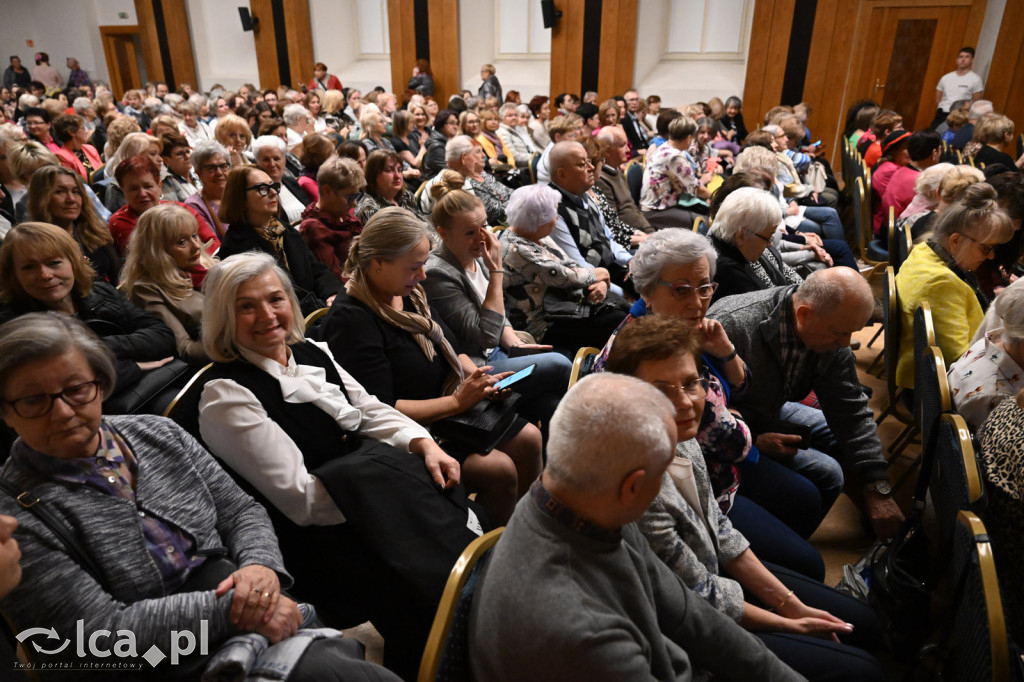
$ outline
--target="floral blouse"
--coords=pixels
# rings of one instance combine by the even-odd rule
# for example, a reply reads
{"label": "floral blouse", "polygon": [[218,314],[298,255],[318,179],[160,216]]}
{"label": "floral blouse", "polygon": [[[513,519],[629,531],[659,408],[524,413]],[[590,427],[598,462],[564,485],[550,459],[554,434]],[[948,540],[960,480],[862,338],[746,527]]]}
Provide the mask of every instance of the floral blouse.
{"label": "floral blouse", "polygon": [[614,240],[628,250],[634,248],[631,238],[637,233],[636,229],[623,222],[615,208],[601,190],[595,185],[587,195],[594,199],[601,212]]}
{"label": "floral blouse", "polygon": [[[667,140],[648,156],[644,170],[641,193],[641,209],[646,211],[667,209],[676,206],[684,195],[694,195],[698,184],[696,164],[688,152],[677,150]],[[673,179],[682,184],[682,192],[677,189]]]}
{"label": "floral blouse", "polygon": [[995,343],[1001,336],[1001,329],[990,332],[971,346],[948,370],[948,380],[951,397],[958,413],[962,415],[972,430],[976,430],[992,410],[1004,400],[1015,397],[1024,385],[1024,372],[1010,356]]}
{"label": "floral blouse", "polygon": [[512,190],[497,180],[491,174],[483,173],[483,181],[478,181],[472,178],[467,178],[466,186],[484,205],[485,211],[489,225],[495,226],[507,224],[505,207],[511,195]]}
{"label": "floral blouse", "polygon": [[550,237],[543,238],[539,245],[509,230],[504,230],[500,236],[505,271],[504,284],[507,296],[514,300],[514,308],[506,306],[506,315],[514,329],[525,329],[540,342],[549,325],[544,314],[543,303],[544,295],[548,287],[581,291],[597,280],[593,270],[580,266],[569,258]]}

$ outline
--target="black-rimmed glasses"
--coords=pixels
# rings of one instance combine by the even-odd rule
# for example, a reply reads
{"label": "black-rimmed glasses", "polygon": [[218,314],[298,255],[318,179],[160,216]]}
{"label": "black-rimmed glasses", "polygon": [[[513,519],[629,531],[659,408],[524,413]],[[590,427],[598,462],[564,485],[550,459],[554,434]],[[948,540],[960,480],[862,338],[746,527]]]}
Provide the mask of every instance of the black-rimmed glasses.
{"label": "black-rimmed glasses", "polygon": [[67,404],[72,407],[85,405],[95,400],[98,394],[99,380],[94,380],[74,385],[56,393],[44,393],[27,396],[4,402],[10,406],[17,415],[25,419],[32,419],[41,417],[49,413],[56,399],[60,398]]}
{"label": "black-rimmed glasses", "polygon": [[247,187],[245,191],[257,191],[260,196],[265,197],[269,195],[270,191],[272,191],[276,194],[280,194],[281,182],[274,182],[272,183],[261,183]]}

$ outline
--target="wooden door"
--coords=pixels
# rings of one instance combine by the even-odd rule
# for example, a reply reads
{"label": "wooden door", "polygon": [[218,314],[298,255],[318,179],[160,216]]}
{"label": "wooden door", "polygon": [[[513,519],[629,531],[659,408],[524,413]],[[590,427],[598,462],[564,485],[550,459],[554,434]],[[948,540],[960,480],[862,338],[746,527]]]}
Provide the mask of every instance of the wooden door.
{"label": "wooden door", "polygon": [[119,101],[123,98],[124,93],[128,90],[142,87],[142,81],[139,70],[136,42],[140,36],[138,26],[101,26],[100,31],[107,65],[111,91]]}
{"label": "wooden door", "polygon": [[945,3],[935,0],[931,3],[922,3],[911,0],[877,0],[863,3],[859,12],[854,49],[854,64],[858,65],[852,93],[848,93],[847,101],[869,97],[885,107],[903,115],[905,128],[909,130],[923,129],[929,125],[935,113],[935,87],[943,74],[955,69],[955,57],[962,46],[976,44],[986,3],[952,0]]}

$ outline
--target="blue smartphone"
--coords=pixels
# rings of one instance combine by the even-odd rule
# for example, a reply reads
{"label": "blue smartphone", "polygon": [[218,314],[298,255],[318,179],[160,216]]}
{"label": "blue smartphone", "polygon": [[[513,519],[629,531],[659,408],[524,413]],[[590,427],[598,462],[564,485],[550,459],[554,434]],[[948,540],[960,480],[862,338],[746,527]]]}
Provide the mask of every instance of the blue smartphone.
{"label": "blue smartphone", "polygon": [[504,390],[517,383],[531,376],[537,364],[533,364],[517,372],[496,383],[494,386],[498,391]]}

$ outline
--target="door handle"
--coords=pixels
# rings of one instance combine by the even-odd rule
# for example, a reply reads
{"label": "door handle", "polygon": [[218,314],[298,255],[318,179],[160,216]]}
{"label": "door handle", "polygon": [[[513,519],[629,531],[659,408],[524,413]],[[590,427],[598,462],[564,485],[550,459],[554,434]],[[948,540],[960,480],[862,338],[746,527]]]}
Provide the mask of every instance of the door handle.
{"label": "door handle", "polygon": [[885,84],[880,83],[880,79],[876,78],[875,85],[875,89],[883,89],[885,88]]}

